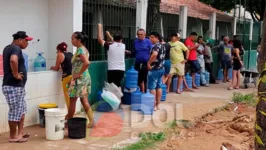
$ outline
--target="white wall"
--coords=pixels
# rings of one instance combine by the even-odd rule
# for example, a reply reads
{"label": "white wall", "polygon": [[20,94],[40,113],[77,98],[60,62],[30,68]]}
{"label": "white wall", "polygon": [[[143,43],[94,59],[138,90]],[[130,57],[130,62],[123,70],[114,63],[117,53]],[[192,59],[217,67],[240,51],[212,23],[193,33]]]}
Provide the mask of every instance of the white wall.
{"label": "white wall", "polygon": [[[35,40],[40,39],[40,42],[33,44],[29,44],[29,47],[25,51],[29,56],[29,67],[30,71],[33,70],[33,60],[36,56],[36,52],[44,52],[44,56],[47,61],[47,69],[54,64],[56,56],[56,48],[57,44],[63,41],[67,42],[69,46],[69,51],[73,51],[73,48],[71,44],[71,36],[74,31],[82,31],[82,12],[83,0],[7,0],[9,1],[0,0],[0,32],[1,36],[0,45],[0,51],[1,55],[4,47],[12,42],[12,35],[19,30],[23,30],[27,32],[28,35],[33,36]],[[66,107],[61,85],[61,72],[46,71],[44,72],[36,72],[28,73],[28,81],[26,85],[26,100],[28,111],[26,118],[25,125],[28,126],[38,123],[38,104],[51,102],[56,103],[61,107]],[[5,98],[1,92],[2,78],[0,75],[0,114],[5,116],[0,119],[0,133],[8,131],[8,119],[7,121],[8,107]],[[80,111],[80,101],[77,105],[76,111]]]}
{"label": "white wall", "polygon": [[20,0],[1,0],[0,3],[0,31],[1,35],[0,46],[0,54],[4,48],[4,47],[12,42],[12,35],[18,31],[23,30],[27,32],[27,34],[34,37],[34,41],[40,38],[40,42],[33,44],[30,43],[28,48],[24,51],[29,55],[29,61],[30,59],[29,65],[30,70],[32,70],[33,63],[32,60],[37,56],[36,53],[39,52],[43,52],[46,59],[48,55],[48,0],[23,0],[23,2]]}

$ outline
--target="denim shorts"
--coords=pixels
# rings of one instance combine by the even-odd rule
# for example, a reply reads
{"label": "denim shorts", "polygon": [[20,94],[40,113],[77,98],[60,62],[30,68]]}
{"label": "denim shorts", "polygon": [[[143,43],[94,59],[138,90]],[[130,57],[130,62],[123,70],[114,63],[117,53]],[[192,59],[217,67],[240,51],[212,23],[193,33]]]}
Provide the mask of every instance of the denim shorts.
{"label": "denim shorts", "polygon": [[198,61],[199,60],[189,60],[188,62],[190,65],[191,72],[196,73],[200,73],[201,69],[201,67]]}
{"label": "denim shorts", "polygon": [[164,75],[169,75],[171,67],[171,61],[169,60],[165,60],[164,67],[165,70]]}
{"label": "denim shorts", "polygon": [[162,82],[162,78],[164,74],[164,69],[160,69],[158,70],[152,70],[148,72],[148,88],[149,90],[153,90],[161,88]]}

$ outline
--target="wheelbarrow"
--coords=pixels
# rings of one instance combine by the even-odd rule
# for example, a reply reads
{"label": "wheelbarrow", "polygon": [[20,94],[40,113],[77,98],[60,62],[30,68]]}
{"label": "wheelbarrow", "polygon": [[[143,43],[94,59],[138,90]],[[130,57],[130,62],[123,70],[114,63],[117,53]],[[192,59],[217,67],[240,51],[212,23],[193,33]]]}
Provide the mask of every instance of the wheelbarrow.
{"label": "wheelbarrow", "polygon": [[247,89],[248,88],[248,84],[252,83],[256,86],[255,87],[257,86],[257,81],[259,76],[259,72],[252,70],[241,70],[241,73],[244,78],[244,79],[243,83],[245,88]]}

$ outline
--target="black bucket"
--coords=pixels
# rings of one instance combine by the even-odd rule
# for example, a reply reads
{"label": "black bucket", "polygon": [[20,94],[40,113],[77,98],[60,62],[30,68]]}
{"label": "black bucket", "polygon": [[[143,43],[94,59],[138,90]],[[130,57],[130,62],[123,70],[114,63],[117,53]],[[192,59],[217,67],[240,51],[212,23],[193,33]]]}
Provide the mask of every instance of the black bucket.
{"label": "black bucket", "polygon": [[39,113],[39,123],[40,127],[44,128],[45,126],[45,109],[39,108],[38,107]]}
{"label": "black bucket", "polygon": [[85,118],[72,118],[68,120],[68,137],[72,139],[81,139],[86,137],[87,119]]}

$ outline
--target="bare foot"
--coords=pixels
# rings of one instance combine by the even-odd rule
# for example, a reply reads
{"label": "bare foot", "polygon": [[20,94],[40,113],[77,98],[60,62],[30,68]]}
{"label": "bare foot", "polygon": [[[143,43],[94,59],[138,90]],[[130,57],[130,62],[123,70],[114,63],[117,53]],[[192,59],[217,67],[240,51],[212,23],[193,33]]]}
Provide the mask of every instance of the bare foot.
{"label": "bare foot", "polygon": [[89,123],[87,126],[87,128],[92,128],[96,127],[94,123]]}

